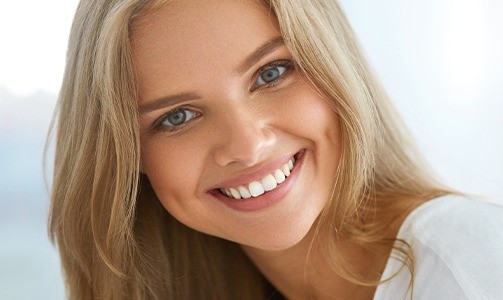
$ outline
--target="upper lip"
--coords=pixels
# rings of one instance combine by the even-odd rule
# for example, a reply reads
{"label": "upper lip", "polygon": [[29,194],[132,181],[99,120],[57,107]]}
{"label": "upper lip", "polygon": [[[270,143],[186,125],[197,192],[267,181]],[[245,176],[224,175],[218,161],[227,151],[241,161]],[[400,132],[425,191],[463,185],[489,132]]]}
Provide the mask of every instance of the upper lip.
{"label": "upper lip", "polygon": [[247,184],[254,181],[258,181],[278,169],[290,160],[297,152],[295,152],[263,163],[251,168],[249,172],[245,172],[229,179],[221,182],[211,188],[210,191],[215,189],[222,188],[228,189],[237,187],[243,185]]}

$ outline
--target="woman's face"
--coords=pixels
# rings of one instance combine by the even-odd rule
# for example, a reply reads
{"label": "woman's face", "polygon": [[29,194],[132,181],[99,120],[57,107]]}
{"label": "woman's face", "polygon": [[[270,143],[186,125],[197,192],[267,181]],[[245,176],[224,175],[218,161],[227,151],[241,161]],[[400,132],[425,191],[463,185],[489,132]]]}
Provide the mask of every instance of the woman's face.
{"label": "woman's face", "polygon": [[[142,18],[134,25],[132,39],[134,62],[140,93],[138,103],[140,114],[142,172],[146,174],[162,205],[179,221],[196,230],[252,247],[267,250],[280,250],[293,246],[305,236],[314,223],[328,199],[339,158],[340,141],[337,115],[328,108],[324,98],[312,88],[307,79],[297,70],[288,50],[282,41],[277,23],[267,10],[248,1],[214,0],[209,1],[187,0],[174,2]],[[287,166],[294,157],[293,169]]]}

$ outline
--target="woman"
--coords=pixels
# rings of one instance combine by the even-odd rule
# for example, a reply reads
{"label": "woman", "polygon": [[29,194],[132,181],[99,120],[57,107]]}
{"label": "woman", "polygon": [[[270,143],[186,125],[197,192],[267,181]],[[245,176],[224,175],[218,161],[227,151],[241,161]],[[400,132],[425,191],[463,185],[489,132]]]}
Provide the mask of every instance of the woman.
{"label": "woman", "polygon": [[[335,1],[197,1],[83,0],[77,11],[70,39],[66,71],[57,111],[59,117],[50,225],[51,236],[58,244],[69,294],[71,299],[283,299],[381,299],[430,296],[422,266],[432,261],[408,230],[433,215],[443,219],[445,209],[457,216],[473,206],[489,215],[497,210],[452,196],[430,201],[437,197],[456,194],[433,179],[421,162],[389,100],[364,61],[348,22]],[[451,290],[439,295],[454,298],[462,294],[457,280]],[[429,234],[428,223],[419,229]]]}

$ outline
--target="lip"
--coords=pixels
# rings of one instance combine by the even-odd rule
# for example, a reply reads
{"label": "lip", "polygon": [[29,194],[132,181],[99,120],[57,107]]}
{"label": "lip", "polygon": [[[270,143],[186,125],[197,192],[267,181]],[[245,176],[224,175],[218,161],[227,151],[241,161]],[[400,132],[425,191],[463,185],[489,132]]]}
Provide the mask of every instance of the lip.
{"label": "lip", "polygon": [[[207,192],[218,200],[222,202],[231,209],[239,211],[248,212],[258,211],[273,205],[281,201],[293,187],[299,175],[304,159],[305,150],[302,150],[295,154],[296,161],[290,175],[276,188],[257,197],[253,197],[246,199],[235,199],[225,196],[216,188]],[[256,172],[251,175],[255,176],[264,176],[271,173]],[[229,183],[234,184],[236,178],[233,179],[224,183]],[[236,179],[248,179],[249,177],[240,176]],[[290,155],[285,161],[286,162],[294,155]],[[282,157],[279,161],[284,161]],[[274,168],[269,172],[274,172]],[[276,166],[276,162],[272,165]],[[266,171],[270,171],[268,167]],[[249,183],[246,181],[242,183]],[[280,167],[283,164],[279,164]]]}

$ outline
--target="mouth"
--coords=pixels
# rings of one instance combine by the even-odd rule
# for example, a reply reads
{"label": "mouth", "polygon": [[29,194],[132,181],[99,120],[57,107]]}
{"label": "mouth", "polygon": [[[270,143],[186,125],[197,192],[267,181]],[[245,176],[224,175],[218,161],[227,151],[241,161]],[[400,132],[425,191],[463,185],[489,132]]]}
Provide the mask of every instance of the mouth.
{"label": "mouth", "polygon": [[225,197],[236,200],[245,199],[256,198],[273,191],[282,185],[285,181],[289,177],[296,166],[296,163],[303,154],[305,150],[302,150],[290,158],[287,162],[277,169],[260,179],[238,186],[227,188],[219,188],[215,190]]}

